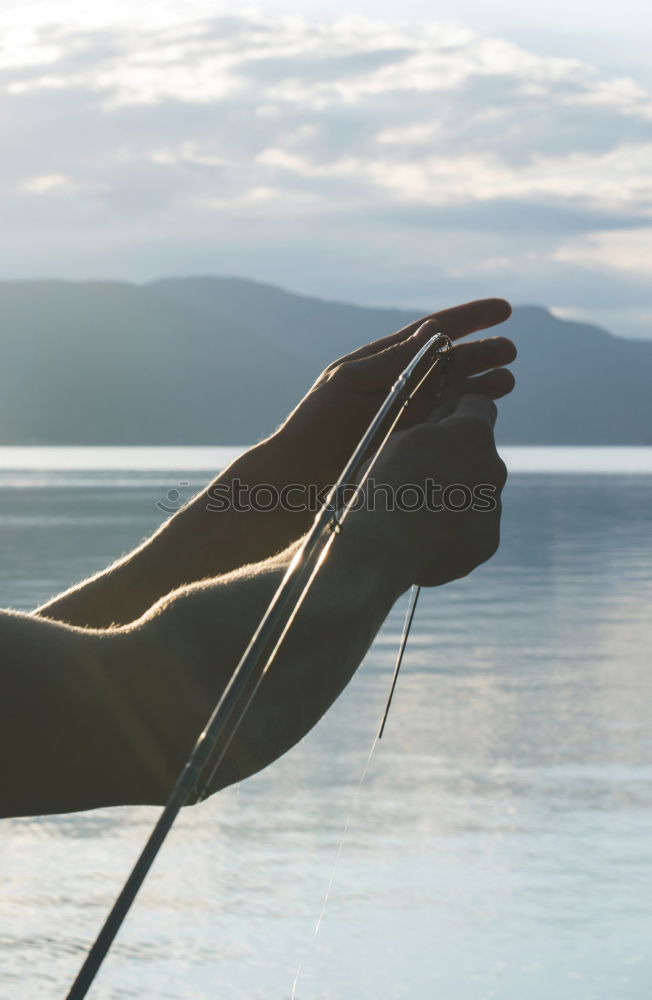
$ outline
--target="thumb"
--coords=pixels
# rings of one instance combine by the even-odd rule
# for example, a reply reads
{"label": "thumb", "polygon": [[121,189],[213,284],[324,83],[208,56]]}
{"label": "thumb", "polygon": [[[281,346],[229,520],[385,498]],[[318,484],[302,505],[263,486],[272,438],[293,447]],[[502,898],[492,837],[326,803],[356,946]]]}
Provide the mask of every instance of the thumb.
{"label": "thumb", "polygon": [[421,347],[435,334],[441,330],[436,320],[426,320],[415,332],[403,340],[384,349],[375,354],[345,363],[338,369],[338,376],[348,381],[350,389],[365,393],[372,393],[384,390],[388,391],[394,381]]}
{"label": "thumb", "polygon": [[472,418],[487,425],[492,431],[496,422],[498,412],[495,403],[488,397],[482,394],[479,393],[475,394],[466,394],[461,396],[450,419],[461,418]]}

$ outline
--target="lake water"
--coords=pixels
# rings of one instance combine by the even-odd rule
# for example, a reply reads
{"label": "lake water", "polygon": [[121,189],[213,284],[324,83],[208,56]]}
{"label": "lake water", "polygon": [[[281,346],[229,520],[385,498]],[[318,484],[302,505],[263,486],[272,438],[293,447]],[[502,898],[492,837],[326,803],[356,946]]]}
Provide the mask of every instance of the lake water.
{"label": "lake water", "polygon": [[[309,738],[267,771],[182,814],[90,995],[100,1000],[289,1000],[300,962],[296,1000],[525,1000],[649,1000],[652,980],[652,449],[587,449],[502,449],[512,473],[506,489],[502,547],[496,557],[469,578],[423,594],[386,731],[356,792],[384,705],[405,608],[396,606],[351,686]],[[147,534],[162,518],[155,504],[176,488],[185,499],[233,455],[224,449],[0,449],[0,605],[27,610],[68,584],[106,564]],[[0,998],[61,999],[159,811],[127,807],[66,816],[0,822]],[[319,933],[313,935],[348,821]]]}

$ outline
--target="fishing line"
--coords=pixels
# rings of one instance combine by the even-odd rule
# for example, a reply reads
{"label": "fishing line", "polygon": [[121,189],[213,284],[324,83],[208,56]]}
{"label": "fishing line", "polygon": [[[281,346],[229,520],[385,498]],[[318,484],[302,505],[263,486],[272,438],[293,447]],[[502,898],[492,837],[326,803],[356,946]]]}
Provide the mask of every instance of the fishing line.
{"label": "fishing line", "polygon": [[415,584],[412,589],[404,623],[402,635],[389,694],[381,724],[372,742],[370,750],[355,790],[352,803],[345,822],[337,849],[328,884],[312,937],[298,966],[291,992],[290,1000],[296,1000],[296,990],[303,966],[312,953],[329,900],[340,858],[349,830],[352,819],[356,812],[362,787],[378,742],[382,737],[396,685],[421,588]]}
{"label": "fishing line", "polygon": [[292,988],[290,1000],[296,1000],[296,991],[298,983],[304,964],[313,951],[330,896],[343,847],[355,812],[362,787],[378,741],[377,733],[374,738],[361,775],[355,790],[351,807],[347,816],[338,845],[329,880],[320,911],[317,919],[312,937],[305,950],[304,956],[299,963]]}
{"label": "fishing line", "polygon": [[405,620],[402,638],[395,667],[391,686],[380,728],[378,734],[378,739],[382,738],[396,686],[407,642],[413,621],[417,603],[420,595],[421,589],[420,585],[413,585],[411,592],[410,601]]}

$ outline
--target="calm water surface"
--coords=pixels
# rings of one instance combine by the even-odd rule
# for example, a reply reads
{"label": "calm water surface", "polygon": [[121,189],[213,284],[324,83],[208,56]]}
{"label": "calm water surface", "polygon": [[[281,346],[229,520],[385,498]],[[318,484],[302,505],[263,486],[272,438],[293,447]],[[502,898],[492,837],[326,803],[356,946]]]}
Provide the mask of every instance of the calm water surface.
{"label": "calm water surface", "polygon": [[[482,1000],[649,1000],[652,980],[652,623],[652,449],[504,449],[512,474],[506,491],[502,549],[493,560],[466,580],[424,594],[384,739],[377,747],[358,795],[357,787],[383,708],[404,610],[397,606],[351,686],[309,738],[266,772],[183,813],[92,993],[99,1000],[141,998],[168,1000],[289,1000],[298,963],[303,962],[296,1000],[393,1000],[404,997]],[[155,504],[175,488],[183,501],[232,455],[223,449],[0,449],[0,605],[26,610],[111,560],[147,534],[162,518]],[[61,998],[158,812],[127,807],[61,817],[0,822],[0,998]],[[313,935],[348,816],[350,820],[318,936]]]}

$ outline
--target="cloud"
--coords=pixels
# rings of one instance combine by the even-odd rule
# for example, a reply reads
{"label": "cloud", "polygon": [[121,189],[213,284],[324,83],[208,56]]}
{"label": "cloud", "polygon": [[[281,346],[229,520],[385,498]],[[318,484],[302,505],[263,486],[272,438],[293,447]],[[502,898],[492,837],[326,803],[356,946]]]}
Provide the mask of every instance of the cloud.
{"label": "cloud", "polygon": [[506,41],[444,24],[405,25],[352,16],[315,24],[301,17],[274,19],[260,15],[194,17],[173,4],[118,18],[86,11],[72,24],[42,13],[17,30],[7,20],[0,58],[5,144],[0,171],[0,197],[6,217],[16,222],[17,238],[0,259],[4,272],[25,273],[44,267],[43,248],[60,247],[51,268],[109,268],[114,275],[147,278],[162,270],[221,267],[271,279],[313,292],[342,294],[356,276],[359,299],[423,298],[433,274],[455,292],[472,294],[500,278],[507,295],[555,303],[559,309],[581,309],[588,282],[641,290],[651,268],[642,264],[652,225],[652,97],[632,79],[606,79],[580,60],[542,57]]}
{"label": "cloud", "polygon": [[649,278],[652,277],[652,226],[635,230],[625,229],[606,232],[595,232],[582,238],[562,244],[554,253],[554,259],[565,263],[578,264],[590,268],[595,267],[608,273],[616,269],[630,275],[640,274]]}
{"label": "cloud", "polygon": [[42,195],[69,185],[69,180],[64,175],[56,174],[50,175],[43,175],[26,179],[22,182],[21,187],[24,191],[35,194]]}

